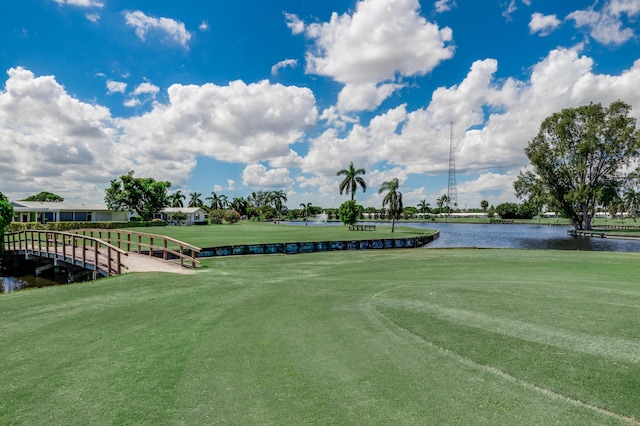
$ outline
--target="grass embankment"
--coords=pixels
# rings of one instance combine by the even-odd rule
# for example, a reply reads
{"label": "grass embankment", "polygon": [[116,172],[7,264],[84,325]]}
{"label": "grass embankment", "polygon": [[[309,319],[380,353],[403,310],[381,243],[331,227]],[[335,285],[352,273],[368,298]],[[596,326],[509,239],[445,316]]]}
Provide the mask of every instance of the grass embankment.
{"label": "grass embankment", "polygon": [[637,279],[638,254],[493,250],[410,250],[335,252],[290,256],[259,256],[206,259],[203,270],[196,275],[132,274],[86,283],[0,295],[0,424],[410,424],[626,424],[640,421],[640,329],[637,325],[640,306],[640,289]]}
{"label": "grass embankment", "polygon": [[188,226],[184,227],[176,226],[141,228],[130,228],[131,231],[151,233],[170,237],[199,247],[214,247],[234,245],[296,242],[339,241],[411,237],[422,235],[431,235],[434,231],[430,230],[396,226],[395,232],[391,234],[391,226],[377,226],[375,231],[349,231],[347,227],[341,226],[297,226],[264,222],[253,222],[244,221],[231,225]]}

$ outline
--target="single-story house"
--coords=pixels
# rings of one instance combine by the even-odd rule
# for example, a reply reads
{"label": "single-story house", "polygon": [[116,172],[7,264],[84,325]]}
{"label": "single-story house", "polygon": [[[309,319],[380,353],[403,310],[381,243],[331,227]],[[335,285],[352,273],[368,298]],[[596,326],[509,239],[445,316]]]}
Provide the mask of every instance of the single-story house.
{"label": "single-story house", "polygon": [[42,223],[51,222],[102,222],[117,221],[124,222],[128,221],[129,212],[109,210],[106,205],[62,202],[41,202],[19,201],[13,201],[9,203],[13,206],[14,212],[14,222],[30,222],[34,221]]}
{"label": "single-story house", "polygon": [[155,217],[166,221],[170,225],[179,225],[171,219],[172,214],[179,212],[181,212],[185,214],[187,218],[183,224],[186,225],[192,225],[196,222],[203,222],[207,220],[207,214],[205,210],[201,208],[197,207],[167,207],[162,210],[160,214]]}

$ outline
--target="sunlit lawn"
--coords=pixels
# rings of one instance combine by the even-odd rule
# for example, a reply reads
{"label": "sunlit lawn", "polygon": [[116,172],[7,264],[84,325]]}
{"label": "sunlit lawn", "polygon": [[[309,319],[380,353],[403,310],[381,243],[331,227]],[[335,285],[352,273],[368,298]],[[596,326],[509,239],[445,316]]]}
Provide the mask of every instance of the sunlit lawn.
{"label": "sunlit lawn", "polygon": [[637,254],[553,251],[411,249],[407,250],[334,252],[299,255],[246,256],[204,259],[204,268],[196,275],[133,274],[79,284],[0,295],[0,424],[345,424],[563,424],[636,424],[640,419],[640,290]]}

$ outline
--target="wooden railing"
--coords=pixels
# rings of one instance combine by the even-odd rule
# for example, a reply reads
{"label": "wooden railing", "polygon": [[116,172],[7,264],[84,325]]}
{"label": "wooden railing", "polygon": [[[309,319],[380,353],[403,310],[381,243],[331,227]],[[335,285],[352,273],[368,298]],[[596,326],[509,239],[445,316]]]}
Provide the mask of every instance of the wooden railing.
{"label": "wooden railing", "polygon": [[26,230],[4,234],[4,247],[6,251],[24,252],[38,256],[58,259],[88,269],[94,269],[102,272],[106,275],[115,275],[123,273],[123,269],[128,269],[122,262],[127,253],[123,250],[99,239],[77,234],[54,231],[36,230]]}
{"label": "wooden railing", "polygon": [[100,239],[117,247],[128,252],[134,252],[139,254],[148,251],[148,256],[154,256],[156,252],[162,252],[162,258],[167,261],[171,255],[180,260],[180,265],[183,266],[185,261],[190,262],[192,267],[196,267],[200,262],[196,259],[197,253],[201,252],[201,248],[186,243],[172,238],[160,235],[117,229],[82,229],[71,231],[71,232]]}

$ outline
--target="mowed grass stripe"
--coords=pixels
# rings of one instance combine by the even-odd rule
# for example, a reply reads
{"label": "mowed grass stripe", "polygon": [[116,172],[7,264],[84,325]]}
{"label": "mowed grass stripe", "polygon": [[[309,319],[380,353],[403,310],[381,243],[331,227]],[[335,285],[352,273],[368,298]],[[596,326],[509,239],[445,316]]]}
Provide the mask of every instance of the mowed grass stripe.
{"label": "mowed grass stripe", "polygon": [[385,298],[375,301],[375,305],[384,310],[391,309],[397,309],[425,315],[456,324],[546,345],[569,350],[603,357],[622,362],[636,363],[640,362],[640,342],[606,336],[596,336],[589,334],[568,331],[563,329],[548,327],[542,327],[528,323],[501,318],[464,310],[446,308],[433,304],[418,302],[413,300]]}
{"label": "mowed grass stripe", "polygon": [[[638,362],[622,362],[603,353],[592,354],[526,339],[526,327],[635,342],[640,341],[635,305],[640,292],[635,278],[639,256],[632,254],[490,250],[409,250],[337,252],[290,256],[249,256],[206,259],[197,275],[133,274],[80,284],[0,296],[0,356],[5,362],[0,374],[0,424],[302,424],[625,424],[639,419]],[[437,305],[441,308],[522,325],[522,330],[511,335],[496,327],[479,327],[425,311],[379,304],[386,299]]]}

